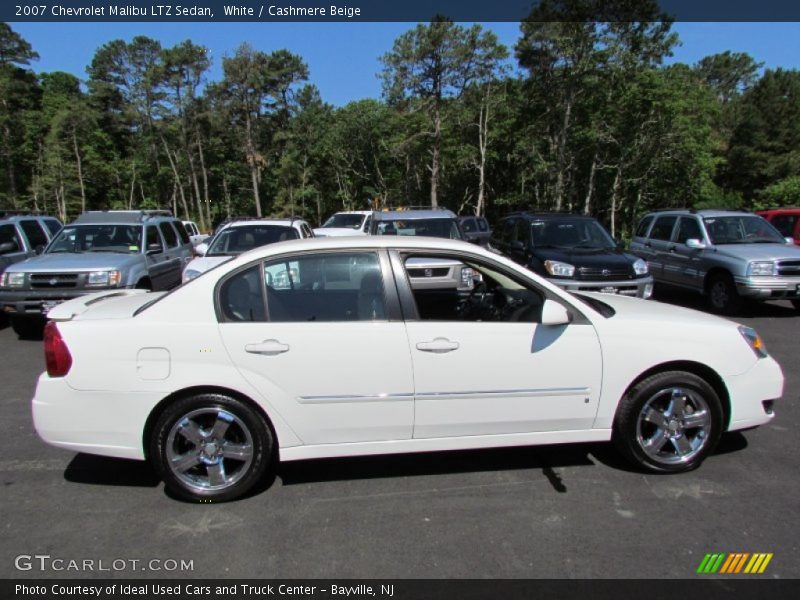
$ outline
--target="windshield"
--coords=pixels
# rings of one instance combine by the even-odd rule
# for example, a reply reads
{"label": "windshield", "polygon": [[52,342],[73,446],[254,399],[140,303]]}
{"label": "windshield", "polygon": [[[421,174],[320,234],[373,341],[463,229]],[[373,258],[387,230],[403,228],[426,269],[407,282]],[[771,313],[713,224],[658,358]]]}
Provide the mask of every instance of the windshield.
{"label": "windshield", "polygon": [[130,225],[100,225],[81,225],[64,227],[59,234],[51,243],[46,252],[51,253],[111,252],[120,253],[137,253],[141,250],[142,232],[142,226]]}
{"label": "windshield", "polygon": [[395,220],[381,221],[377,223],[376,232],[377,235],[392,235],[425,236],[436,237],[450,239],[463,239],[459,227],[454,219],[442,218],[432,218],[430,219],[421,219]]}
{"label": "windshield", "polygon": [[534,247],[604,249],[614,249],[617,245],[603,227],[596,221],[588,219],[566,219],[564,220],[536,220],[531,222],[531,232]]}
{"label": "windshield", "polygon": [[359,230],[366,216],[367,215],[355,214],[337,213],[332,216],[323,224],[322,228],[348,228],[356,230]]}
{"label": "windshield", "polygon": [[237,255],[249,250],[272,243],[299,238],[297,230],[289,226],[271,225],[246,225],[248,226],[229,227],[220,232],[213,240],[205,256],[228,256]]}
{"label": "windshield", "polygon": [[720,244],[763,243],[785,243],[785,239],[771,224],[761,217],[754,215],[735,215],[737,216],[709,217],[703,219],[711,242],[716,245]]}

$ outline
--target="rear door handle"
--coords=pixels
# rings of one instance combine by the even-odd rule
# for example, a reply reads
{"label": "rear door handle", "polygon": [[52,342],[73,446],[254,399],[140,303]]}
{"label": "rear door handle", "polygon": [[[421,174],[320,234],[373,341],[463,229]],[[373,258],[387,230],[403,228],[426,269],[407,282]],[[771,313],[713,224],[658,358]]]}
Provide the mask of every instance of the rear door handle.
{"label": "rear door handle", "polygon": [[245,351],[249,353],[271,356],[280,354],[289,351],[290,346],[282,343],[274,339],[270,339],[259,343],[247,344],[245,347]]}
{"label": "rear door handle", "polygon": [[453,342],[445,338],[440,337],[428,342],[420,342],[416,344],[416,348],[421,351],[436,353],[445,353],[457,350],[461,345],[457,342]]}

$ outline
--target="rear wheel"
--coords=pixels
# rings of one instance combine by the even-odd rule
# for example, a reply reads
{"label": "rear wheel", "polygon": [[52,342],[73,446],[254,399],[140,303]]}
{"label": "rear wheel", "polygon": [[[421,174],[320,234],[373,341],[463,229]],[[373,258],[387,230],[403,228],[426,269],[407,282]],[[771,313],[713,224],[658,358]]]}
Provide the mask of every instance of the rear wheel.
{"label": "rear wheel", "polygon": [[721,314],[730,315],[737,313],[742,306],[742,300],[737,291],[733,278],[728,273],[720,273],[715,275],[709,280],[707,292],[710,306],[713,311]]}
{"label": "rear wheel", "polygon": [[45,321],[39,319],[22,317],[10,317],[11,327],[18,336],[23,339],[34,339],[42,337],[45,323]]}
{"label": "rear wheel", "polygon": [[648,377],[633,387],[621,402],[615,420],[613,434],[614,442],[623,454],[637,466],[656,472],[678,472],[690,470],[699,466],[717,444],[722,432],[723,415],[721,403],[715,391],[705,380],[691,373],[678,371],[670,371]]}
{"label": "rear wheel", "polygon": [[271,462],[273,450],[273,439],[269,428],[262,415],[245,403],[233,398],[218,394],[203,394],[180,400],[169,406],[157,420],[151,440],[150,456],[166,487],[175,495],[184,499],[203,502],[217,502],[233,500],[245,494],[261,480]]}

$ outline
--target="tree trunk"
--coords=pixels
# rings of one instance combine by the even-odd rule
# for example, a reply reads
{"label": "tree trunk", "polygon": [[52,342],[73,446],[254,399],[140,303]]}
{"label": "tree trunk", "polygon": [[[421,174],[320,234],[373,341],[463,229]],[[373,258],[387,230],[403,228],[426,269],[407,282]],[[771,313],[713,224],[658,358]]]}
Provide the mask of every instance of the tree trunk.
{"label": "tree trunk", "polygon": [[477,197],[475,214],[480,217],[484,215],[485,211],[485,180],[486,160],[488,141],[489,108],[490,88],[490,84],[487,84],[484,98],[484,102],[480,109],[479,116],[478,130],[479,134],[479,148],[480,158],[478,167],[479,175],[478,193]]}
{"label": "tree trunk", "polygon": [[434,134],[431,165],[431,188],[430,195],[432,208],[438,207],[438,187],[440,167],[441,122],[441,118],[439,102],[436,100],[434,111]]}
{"label": "tree trunk", "polygon": [[252,125],[249,111],[246,120],[246,134],[247,138],[246,143],[247,160],[250,168],[253,193],[253,198],[257,217],[262,217],[261,204],[259,189],[259,177],[256,153],[252,133]]}
{"label": "tree trunk", "polygon": [[73,128],[72,135],[73,147],[76,160],[77,172],[81,196],[81,212],[86,212],[86,197],[82,166],[82,162],[75,130]]}
{"label": "tree trunk", "polygon": [[191,218],[190,215],[184,191],[176,165],[166,140],[162,135],[161,139],[174,176],[175,183],[178,187],[180,195],[182,207],[187,220]]}
{"label": "tree trunk", "polygon": [[592,160],[587,188],[587,192],[584,200],[583,215],[590,215],[591,205],[595,184],[595,178],[597,163],[597,152],[595,152]]}
{"label": "tree trunk", "polygon": [[206,220],[209,230],[211,229],[212,219],[211,213],[209,192],[208,173],[205,163],[202,143],[202,139],[199,133],[197,133],[197,144],[203,182],[203,190],[206,213]]}
{"label": "tree trunk", "polygon": [[565,186],[567,162],[566,157],[566,148],[568,140],[572,106],[572,98],[567,98],[561,130],[557,138],[557,172],[556,183],[554,192],[555,202],[555,210],[558,211],[562,210],[564,199],[564,190]]}
{"label": "tree trunk", "polygon": [[17,208],[17,198],[15,176],[13,161],[11,137],[11,131],[6,123],[3,128],[3,154],[5,155],[6,169],[6,174],[8,182],[8,196],[11,201],[14,208]]}
{"label": "tree trunk", "polygon": [[223,190],[226,206],[226,218],[231,218],[231,199],[225,174],[223,173],[222,181],[223,185]]}
{"label": "tree trunk", "polygon": [[612,187],[611,210],[610,223],[611,233],[612,237],[616,238],[616,215],[620,202],[620,193],[622,181],[621,167],[617,167],[614,180]]}

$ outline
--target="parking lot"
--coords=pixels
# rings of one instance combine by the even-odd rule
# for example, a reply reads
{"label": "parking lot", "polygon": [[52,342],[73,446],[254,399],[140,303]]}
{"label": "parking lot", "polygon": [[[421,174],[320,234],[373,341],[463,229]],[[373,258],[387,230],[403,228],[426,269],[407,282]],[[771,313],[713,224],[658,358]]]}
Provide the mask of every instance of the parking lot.
{"label": "parking lot", "polygon": [[[164,577],[163,566],[190,560],[192,570],[170,571],[168,576],[286,578],[427,578],[696,577],[695,570],[707,552],[767,552],[775,554],[763,577],[800,577],[797,555],[800,438],[794,425],[800,419],[798,358],[800,317],[788,302],[751,306],[737,321],[756,327],[785,371],[787,385],[774,422],[757,430],[729,435],[698,471],[672,476],[646,475],[630,470],[608,443],[298,462],[283,465],[265,490],[242,501],[217,505],[191,505],[169,498],[150,469],[143,463],[74,454],[46,446],[33,432],[29,404],[43,361],[41,342],[19,340],[7,326],[0,330],[0,418],[5,429],[0,441],[0,477],[3,499],[0,577]],[[94,571],[16,570],[18,555],[46,555],[67,561],[95,560]],[[659,300],[701,309],[700,300],[688,294],[659,295]],[[99,560],[108,568],[114,560],[126,561],[124,569],[98,572]]]}

